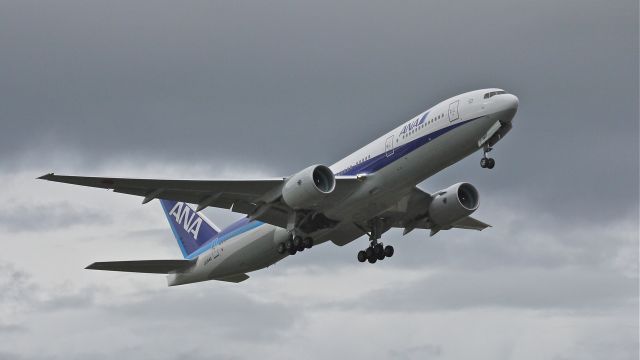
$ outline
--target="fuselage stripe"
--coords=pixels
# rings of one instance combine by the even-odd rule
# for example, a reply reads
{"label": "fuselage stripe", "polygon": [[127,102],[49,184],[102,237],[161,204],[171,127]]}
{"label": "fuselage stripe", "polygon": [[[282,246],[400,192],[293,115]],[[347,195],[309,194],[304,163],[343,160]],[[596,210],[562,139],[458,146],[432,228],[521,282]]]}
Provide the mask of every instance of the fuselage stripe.
{"label": "fuselage stripe", "polygon": [[362,163],[349,167],[337,173],[336,175],[348,175],[369,174],[377,171],[383,168],[397,160],[405,156],[429,142],[434,140],[444,134],[460,126],[480,118],[478,117],[463,121],[462,121],[424,135],[412,140],[393,149],[393,153],[387,156],[387,151],[382,153],[362,162]]}

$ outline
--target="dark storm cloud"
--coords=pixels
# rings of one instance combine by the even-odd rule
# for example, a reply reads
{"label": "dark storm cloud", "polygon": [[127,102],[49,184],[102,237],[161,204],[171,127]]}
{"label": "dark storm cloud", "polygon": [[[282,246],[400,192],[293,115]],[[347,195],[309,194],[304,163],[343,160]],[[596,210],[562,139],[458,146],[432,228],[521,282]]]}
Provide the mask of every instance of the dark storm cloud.
{"label": "dark storm cloud", "polygon": [[110,215],[105,212],[87,208],[78,207],[66,202],[53,203],[37,205],[22,205],[6,207],[0,209],[0,226],[11,232],[34,232],[55,229],[60,229],[72,226],[83,225],[90,225],[110,223],[111,219]]}
{"label": "dark storm cloud", "polygon": [[[0,14],[0,42],[4,51],[0,60],[0,119],[3,125],[0,140],[3,167],[36,166],[43,171],[85,172],[109,160],[204,162],[217,167],[227,163],[265,164],[271,175],[287,175],[311,163],[331,163],[437,101],[461,92],[482,87],[501,86],[522,98],[514,130],[495,150],[498,166],[493,173],[477,169],[478,155],[433,180],[438,183],[450,183],[450,179],[472,176],[484,191],[536,192],[529,201],[561,216],[596,216],[582,210],[594,205],[618,207],[622,212],[635,211],[638,189],[638,100],[637,2],[627,0],[609,4],[593,1],[481,2],[412,2],[403,4],[342,2],[308,3],[304,2],[234,3],[113,2],[96,4],[79,1],[48,3],[21,1],[5,3]],[[54,161],[53,155],[73,154],[73,161]],[[598,216],[611,218],[611,212],[601,212]]]}

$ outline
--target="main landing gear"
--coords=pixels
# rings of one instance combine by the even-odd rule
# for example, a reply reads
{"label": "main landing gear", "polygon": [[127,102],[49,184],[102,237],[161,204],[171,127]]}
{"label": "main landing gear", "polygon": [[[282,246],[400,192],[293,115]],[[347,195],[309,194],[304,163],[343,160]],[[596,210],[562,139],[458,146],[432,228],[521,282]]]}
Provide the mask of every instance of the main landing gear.
{"label": "main landing gear", "polygon": [[493,149],[491,147],[486,144],[485,143],[483,152],[483,156],[480,162],[480,166],[483,168],[493,169],[495,165],[495,161],[493,158],[489,158],[487,157],[487,153],[491,151]]}
{"label": "main landing gear", "polygon": [[290,255],[294,255],[298,252],[302,252],[305,249],[310,249],[314,244],[313,239],[310,237],[293,236],[288,239],[282,243],[278,244],[277,251],[280,254],[288,253]]}
{"label": "main landing gear", "polygon": [[358,262],[363,262],[367,261],[372,264],[387,257],[392,257],[394,253],[394,247],[389,245],[385,246],[377,241],[381,236],[381,227],[382,225],[379,220],[374,220],[371,225],[371,231],[369,234],[370,245],[367,249],[359,251],[357,255]]}
{"label": "main landing gear", "polygon": [[376,245],[371,244],[366,250],[362,250],[358,252],[357,257],[359,262],[363,262],[367,261],[372,264],[387,257],[392,257],[394,253],[394,247],[389,245],[385,246],[381,243],[374,244]]}

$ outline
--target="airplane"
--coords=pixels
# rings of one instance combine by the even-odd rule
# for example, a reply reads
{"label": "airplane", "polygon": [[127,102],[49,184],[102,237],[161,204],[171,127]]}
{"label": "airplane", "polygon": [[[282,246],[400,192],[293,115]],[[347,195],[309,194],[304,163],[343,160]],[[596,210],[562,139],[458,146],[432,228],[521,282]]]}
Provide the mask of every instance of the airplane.
{"label": "airplane", "polygon": [[[177,180],[66,176],[49,173],[37,179],[113,190],[114,192],[141,196],[143,205],[155,199],[159,200],[183,255],[183,259],[98,262],[89,265],[86,269],[167,274],[168,286],[215,280],[237,283],[249,278],[247,273],[268,267],[283,259],[328,241],[341,247],[367,234],[370,245],[356,254],[359,262],[375,263],[394,256],[394,248],[381,242],[382,235],[392,228],[403,228],[403,236],[416,229],[430,230],[430,237],[443,230],[456,229],[482,230],[491,226],[470,216],[479,207],[479,192],[469,182],[460,182],[430,194],[418,188],[417,184],[477,151],[482,149],[481,168],[493,169],[496,161],[486,155],[510,130],[520,102],[516,96],[497,87],[464,93],[445,100],[412,118],[331,166],[315,164],[287,177],[243,180]],[[224,208],[247,216],[221,230],[200,212],[207,207]]]}

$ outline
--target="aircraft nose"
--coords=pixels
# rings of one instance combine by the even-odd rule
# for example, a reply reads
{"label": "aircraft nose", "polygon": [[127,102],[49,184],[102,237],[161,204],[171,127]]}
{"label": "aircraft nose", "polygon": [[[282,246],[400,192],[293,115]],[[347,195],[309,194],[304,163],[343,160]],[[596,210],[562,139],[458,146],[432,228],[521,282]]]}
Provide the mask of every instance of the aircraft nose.
{"label": "aircraft nose", "polygon": [[515,95],[509,94],[505,94],[498,97],[496,97],[498,109],[499,112],[505,115],[505,120],[510,121],[515,115],[517,111],[519,104],[519,99]]}
{"label": "aircraft nose", "polygon": [[501,98],[501,104],[505,111],[506,110],[517,110],[519,104],[519,100],[515,95],[511,94],[504,94]]}

